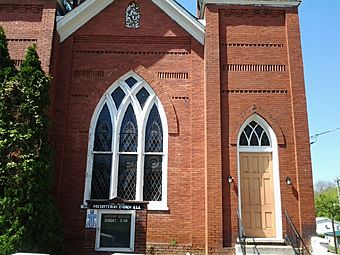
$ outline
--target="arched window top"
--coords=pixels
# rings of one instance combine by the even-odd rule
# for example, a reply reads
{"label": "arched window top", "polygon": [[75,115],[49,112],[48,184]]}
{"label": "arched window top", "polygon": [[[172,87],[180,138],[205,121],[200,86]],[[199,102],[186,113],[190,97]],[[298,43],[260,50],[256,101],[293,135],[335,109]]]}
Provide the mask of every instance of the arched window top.
{"label": "arched window top", "polygon": [[130,103],[126,112],[121,126],[120,137],[120,151],[123,152],[135,152],[137,151],[138,141],[138,133],[137,122],[135,114],[133,108]]}
{"label": "arched window top", "polygon": [[149,201],[149,210],[167,210],[167,175],[168,127],[164,109],[154,90],[144,79],[134,72],[130,71],[115,82],[104,94],[99,102],[92,118],[88,157],[88,166],[84,197],[84,202],[90,199],[111,199],[117,196],[129,200]]}
{"label": "arched window top", "polygon": [[146,128],[145,149],[146,152],[163,152],[163,130],[161,121],[159,113],[157,108],[155,104],[151,110],[149,116],[149,117]]}
{"label": "arched window top", "polygon": [[140,27],[140,8],[138,4],[134,2],[132,2],[127,6],[125,16],[125,24],[126,28],[132,28],[136,29]]}
{"label": "arched window top", "polygon": [[106,104],[105,104],[101,112],[97,121],[95,132],[94,151],[111,151],[112,141],[112,124],[109,110]]}
{"label": "arched window top", "polygon": [[239,145],[242,146],[256,146],[269,147],[271,146],[268,134],[260,124],[253,120],[245,126],[245,127],[242,131],[239,141]]}

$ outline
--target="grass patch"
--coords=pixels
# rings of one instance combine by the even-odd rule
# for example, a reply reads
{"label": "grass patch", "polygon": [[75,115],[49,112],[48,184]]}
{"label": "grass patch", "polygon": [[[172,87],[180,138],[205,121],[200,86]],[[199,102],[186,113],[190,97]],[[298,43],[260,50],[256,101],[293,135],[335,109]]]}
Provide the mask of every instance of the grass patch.
{"label": "grass patch", "polygon": [[[329,245],[327,248],[329,251],[335,254],[335,247]],[[340,254],[340,249],[338,246],[338,253],[336,254]]]}

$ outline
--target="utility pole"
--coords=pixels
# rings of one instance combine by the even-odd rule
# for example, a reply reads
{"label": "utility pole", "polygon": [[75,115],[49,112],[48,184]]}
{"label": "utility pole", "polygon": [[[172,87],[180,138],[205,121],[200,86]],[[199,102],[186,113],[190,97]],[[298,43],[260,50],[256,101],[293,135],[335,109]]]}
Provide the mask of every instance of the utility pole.
{"label": "utility pole", "polygon": [[340,208],[340,178],[339,177],[334,181],[337,182],[337,186],[338,198],[338,204]]}
{"label": "utility pole", "polygon": [[335,254],[338,254],[337,243],[337,236],[335,231],[334,220],[334,216],[332,213],[332,219],[331,217],[332,222],[332,226],[333,234],[335,249]]}

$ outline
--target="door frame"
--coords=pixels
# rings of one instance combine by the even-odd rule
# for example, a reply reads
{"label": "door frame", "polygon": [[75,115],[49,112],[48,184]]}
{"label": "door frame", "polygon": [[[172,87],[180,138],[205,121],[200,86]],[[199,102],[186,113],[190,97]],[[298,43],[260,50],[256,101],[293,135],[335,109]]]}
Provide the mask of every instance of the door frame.
{"label": "door frame", "polygon": [[[242,220],[241,191],[241,184],[240,161],[240,153],[245,152],[249,153],[254,152],[258,153],[265,152],[271,152],[272,154],[273,182],[275,206],[275,212],[276,234],[276,238],[250,238],[256,241],[280,241],[283,239],[282,226],[282,220],[281,199],[280,184],[279,167],[278,148],[277,139],[275,134],[273,130],[267,122],[257,114],[254,114],[247,119],[243,124],[240,129],[238,134],[237,145],[237,162],[238,186],[238,207],[240,211],[240,216]],[[244,129],[251,121],[257,122],[267,133],[271,143],[271,147],[252,147],[244,146],[240,147],[239,142],[241,134]]]}

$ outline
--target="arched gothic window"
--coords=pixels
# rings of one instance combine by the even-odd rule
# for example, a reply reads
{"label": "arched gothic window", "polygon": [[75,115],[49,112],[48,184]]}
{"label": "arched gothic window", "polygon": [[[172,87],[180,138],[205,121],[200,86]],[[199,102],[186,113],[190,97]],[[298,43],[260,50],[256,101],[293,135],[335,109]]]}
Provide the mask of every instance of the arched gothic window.
{"label": "arched gothic window", "polygon": [[239,141],[239,145],[242,146],[270,146],[270,141],[268,135],[261,125],[259,124],[255,121],[251,121],[250,123],[246,125],[241,134]]}
{"label": "arched gothic window", "polygon": [[90,137],[87,173],[84,201],[91,199],[110,199],[118,196],[128,200],[142,200],[149,201],[149,209],[166,209],[167,189],[167,123],[164,110],[156,94],[144,80],[134,73],[130,72],[111,86],[99,103],[92,119]]}
{"label": "arched gothic window", "polygon": [[134,2],[132,2],[127,6],[125,16],[125,24],[126,28],[132,28],[136,29],[140,27],[140,8],[138,4]]}

